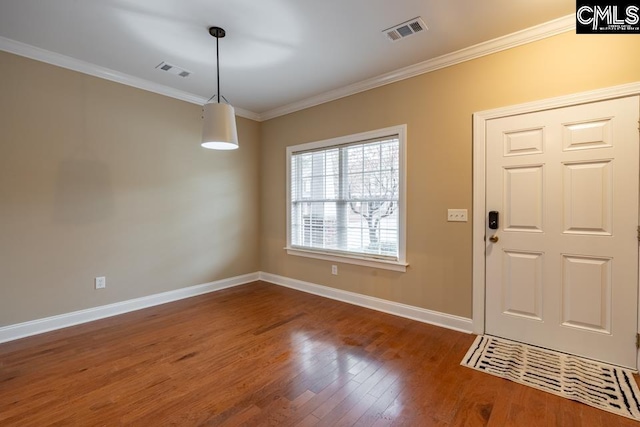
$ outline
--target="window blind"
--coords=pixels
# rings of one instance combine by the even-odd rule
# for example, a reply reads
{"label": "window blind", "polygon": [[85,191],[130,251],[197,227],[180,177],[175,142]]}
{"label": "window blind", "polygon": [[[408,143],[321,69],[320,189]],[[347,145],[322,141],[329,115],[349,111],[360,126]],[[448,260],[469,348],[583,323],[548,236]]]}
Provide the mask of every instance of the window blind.
{"label": "window blind", "polygon": [[367,257],[398,260],[399,242],[399,139],[397,135],[307,151],[293,152],[291,156],[291,207],[291,245],[296,248],[342,253]]}

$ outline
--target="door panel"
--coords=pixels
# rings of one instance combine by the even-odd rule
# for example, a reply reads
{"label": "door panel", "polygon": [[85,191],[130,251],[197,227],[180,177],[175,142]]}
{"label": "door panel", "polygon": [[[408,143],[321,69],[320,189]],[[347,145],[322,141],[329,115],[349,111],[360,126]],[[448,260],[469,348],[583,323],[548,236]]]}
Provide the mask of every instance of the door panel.
{"label": "door panel", "polygon": [[504,251],[503,256],[503,264],[504,268],[503,279],[503,309],[504,313],[536,320],[542,320],[542,268],[543,254],[511,251]]}
{"label": "door panel", "polygon": [[613,168],[611,160],[601,161],[564,164],[563,208],[564,212],[564,233],[568,233],[588,235],[612,235],[613,207],[613,183],[612,176]]}
{"label": "door panel", "polygon": [[487,237],[496,235],[495,243],[487,238],[486,257],[486,333],[630,367],[636,367],[635,339],[638,307],[638,245],[636,229],[638,225],[639,139],[638,135],[639,99],[635,96],[496,119],[487,121],[487,211],[500,211],[500,230],[486,229]]}
{"label": "door panel", "polygon": [[504,169],[504,204],[505,230],[511,231],[532,232],[543,232],[543,221],[544,200],[543,193],[543,165],[535,165],[537,166],[513,167],[508,167]]}
{"label": "door panel", "polygon": [[563,322],[564,326],[573,327],[611,334],[611,259],[563,255]]}
{"label": "door panel", "polygon": [[605,119],[603,120],[596,120],[567,124],[563,124],[563,146],[566,151],[573,150],[591,149],[612,147],[611,123],[611,119]]}
{"label": "door panel", "polygon": [[504,138],[505,156],[512,156],[532,154],[538,154],[543,152],[543,145],[544,137],[542,128],[533,129],[510,132],[504,134]]}

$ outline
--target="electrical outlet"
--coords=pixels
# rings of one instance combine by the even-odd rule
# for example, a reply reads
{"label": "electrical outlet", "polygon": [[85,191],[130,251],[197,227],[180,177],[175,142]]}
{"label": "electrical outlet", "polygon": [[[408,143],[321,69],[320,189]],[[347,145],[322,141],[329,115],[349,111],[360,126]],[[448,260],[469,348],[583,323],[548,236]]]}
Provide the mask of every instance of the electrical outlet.
{"label": "electrical outlet", "polygon": [[103,277],[96,277],[95,280],[95,289],[102,289],[106,288],[106,277],[102,276]]}
{"label": "electrical outlet", "polygon": [[331,271],[332,275],[338,275],[338,269],[337,265],[332,265],[331,267]]}
{"label": "electrical outlet", "polygon": [[446,219],[450,222],[467,222],[467,209],[448,209],[448,219]]}

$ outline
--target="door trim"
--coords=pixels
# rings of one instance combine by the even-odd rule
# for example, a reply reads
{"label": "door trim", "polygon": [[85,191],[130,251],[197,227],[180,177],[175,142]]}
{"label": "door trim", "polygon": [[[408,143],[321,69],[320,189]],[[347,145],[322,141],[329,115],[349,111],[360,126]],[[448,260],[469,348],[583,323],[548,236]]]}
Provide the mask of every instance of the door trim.
{"label": "door trim", "polygon": [[[640,95],[640,82],[636,82],[617,86],[526,103],[495,109],[477,112],[473,114],[473,265],[473,274],[472,279],[473,287],[472,324],[474,334],[483,334],[485,330],[485,247],[486,177],[486,125],[488,120],[520,114],[530,113],[540,111],[636,95]],[[640,332],[640,318],[636,329]],[[636,364],[640,367],[640,358]]]}

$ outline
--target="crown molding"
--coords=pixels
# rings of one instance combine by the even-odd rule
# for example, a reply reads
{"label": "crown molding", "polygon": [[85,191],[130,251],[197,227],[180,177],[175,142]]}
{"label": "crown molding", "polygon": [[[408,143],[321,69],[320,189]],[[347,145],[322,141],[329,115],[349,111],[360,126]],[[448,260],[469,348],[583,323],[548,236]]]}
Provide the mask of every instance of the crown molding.
{"label": "crown molding", "polygon": [[[85,74],[133,87],[173,98],[194,104],[203,105],[207,102],[207,99],[197,95],[146,80],[70,57],[43,49],[27,44],[3,37],[0,37],[0,50],[42,62],[79,72]],[[240,108],[235,108],[236,115],[258,121],[260,120],[260,116],[253,112]]]}
{"label": "crown molding", "polygon": [[260,121],[264,121],[325,103],[362,92],[410,78],[481,57],[557,35],[575,29],[575,15],[568,15],[563,17],[501,37],[484,42],[447,54],[349,85],[280,107],[265,112],[260,115]]}
{"label": "crown molding", "polygon": [[[575,29],[575,15],[568,15],[563,17],[523,30],[406,67],[375,77],[302,100],[269,110],[261,114],[235,107],[236,115],[261,122],[352,95],[464,62],[570,31]],[[0,36],[0,50],[83,73],[202,106],[208,100],[203,97],[103,67],[6,38]]]}
{"label": "crown molding", "polygon": [[254,121],[261,122],[262,120],[261,115],[252,111],[237,107],[234,107],[235,112],[237,116],[243,117]]}

